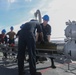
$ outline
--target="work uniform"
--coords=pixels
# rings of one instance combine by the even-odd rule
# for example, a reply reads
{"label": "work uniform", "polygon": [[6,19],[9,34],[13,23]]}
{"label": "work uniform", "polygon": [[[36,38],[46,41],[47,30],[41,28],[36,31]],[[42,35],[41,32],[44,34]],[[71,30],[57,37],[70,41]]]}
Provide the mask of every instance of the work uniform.
{"label": "work uniform", "polygon": [[20,27],[20,30],[17,32],[16,37],[19,37],[20,32],[22,28],[24,25],[23,23]]}
{"label": "work uniform", "polygon": [[16,37],[20,37],[19,36],[21,30],[19,30],[16,35]]}
{"label": "work uniform", "polygon": [[[51,27],[48,23],[45,27],[42,22],[41,24],[43,35],[43,37],[45,42],[49,42],[47,36],[50,35],[51,35]],[[51,57],[50,60],[51,58],[51,66],[52,68],[56,68],[56,67],[53,60],[55,58]]]}
{"label": "work uniform", "polygon": [[9,36],[9,40],[8,43],[10,44],[14,43],[12,44],[15,44],[14,36],[17,34],[15,32],[11,32],[11,31],[6,34]]}
{"label": "work uniform", "polygon": [[18,44],[18,69],[19,75],[23,75],[24,68],[24,64],[25,52],[26,46],[27,46],[29,57],[29,62],[30,74],[32,75],[36,75],[36,53],[35,48],[36,50],[35,36],[35,31],[37,27],[37,32],[40,33],[41,33],[42,30],[41,29],[40,25],[37,23],[33,21],[31,21],[26,23],[25,23],[23,27],[20,32]]}
{"label": "work uniform", "polygon": [[3,43],[5,43],[6,45],[7,41],[7,36],[6,35],[0,34],[0,44]]}
{"label": "work uniform", "polygon": [[48,42],[47,35],[51,35],[51,27],[48,23],[46,26],[43,26],[43,22],[41,25],[43,34],[44,41],[47,42]]}
{"label": "work uniform", "polygon": [[[7,36],[4,34],[0,34],[0,44],[6,44],[7,42]],[[7,53],[5,52],[3,52],[3,55],[6,59],[7,57]],[[5,48],[2,48],[2,50],[5,50]]]}
{"label": "work uniform", "polygon": [[[48,23],[46,26],[43,26],[43,23],[39,24],[41,25],[42,29],[44,42],[49,42],[47,38],[47,35],[51,35],[51,27]],[[39,35],[38,40],[40,43],[41,41],[41,39]]]}
{"label": "work uniform", "polygon": [[[49,42],[47,38],[47,35],[51,35],[51,27],[48,23],[45,27],[42,22],[40,25],[42,27],[43,37],[44,42]],[[44,59],[39,56],[36,56],[37,60],[36,61],[40,60],[40,62],[42,58],[42,60]],[[38,38],[38,42],[41,42],[41,37],[39,36]],[[47,60],[45,57],[43,58],[46,60]],[[38,51],[37,52],[38,54]]]}

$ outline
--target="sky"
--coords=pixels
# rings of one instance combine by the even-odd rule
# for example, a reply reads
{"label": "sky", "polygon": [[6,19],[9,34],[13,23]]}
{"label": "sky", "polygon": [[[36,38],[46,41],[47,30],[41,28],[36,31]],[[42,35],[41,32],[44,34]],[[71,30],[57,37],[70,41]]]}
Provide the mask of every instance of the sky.
{"label": "sky", "polygon": [[50,19],[50,21],[48,22],[51,26],[52,30],[51,35],[51,39],[64,39],[65,37],[65,31],[64,31],[66,27],[66,26],[65,22],[69,20],[74,21],[72,20],[76,20],[76,0],[0,0],[0,33],[2,29],[6,29],[7,32],[10,31],[10,27],[13,26],[14,26],[14,30],[17,34],[17,32],[20,28],[20,26],[24,23],[28,21],[32,18],[34,18],[34,13],[37,12],[35,11],[39,9],[41,13],[41,17],[42,16],[46,14],[49,15]]}

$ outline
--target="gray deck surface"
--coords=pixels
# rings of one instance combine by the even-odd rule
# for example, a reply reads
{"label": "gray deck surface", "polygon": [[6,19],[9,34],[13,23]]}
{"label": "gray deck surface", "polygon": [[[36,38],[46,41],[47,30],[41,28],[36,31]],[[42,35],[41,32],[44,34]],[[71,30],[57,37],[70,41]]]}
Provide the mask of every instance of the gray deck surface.
{"label": "gray deck surface", "polygon": [[[55,64],[57,68],[56,69],[52,69],[51,66],[50,68],[51,64],[49,57],[47,61],[44,61],[44,63],[41,63],[37,64],[37,71],[42,73],[42,75],[76,75],[76,63],[70,63],[70,68],[69,66],[70,71],[69,69],[68,71],[68,64],[64,63],[61,62],[63,61],[59,61],[59,63],[56,59],[55,62]],[[0,75],[18,75],[18,71],[17,73],[18,69],[17,62],[15,63],[16,62],[11,62],[11,59],[9,63],[9,61],[5,62],[4,59],[3,61],[1,55],[0,57]],[[29,67],[28,62],[25,61],[25,73],[26,71],[25,75],[30,75],[29,71]],[[5,64],[6,64],[6,65],[5,66]]]}

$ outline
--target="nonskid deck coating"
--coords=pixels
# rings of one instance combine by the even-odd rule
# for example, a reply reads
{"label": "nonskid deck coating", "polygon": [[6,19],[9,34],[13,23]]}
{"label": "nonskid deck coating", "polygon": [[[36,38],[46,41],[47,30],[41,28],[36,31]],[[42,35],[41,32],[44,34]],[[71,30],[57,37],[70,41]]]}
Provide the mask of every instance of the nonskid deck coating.
{"label": "nonskid deck coating", "polygon": [[[42,75],[76,75],[76,63],[70,63],[69,71],[68,68],[68,64],[66,63],[61,63],[57,61],[55,61],[55,64],[57,68],[55,69],[53,69],[49,66],[51,66],[51,63],[49,59],[46,61],[43,62],[45,63],[40,63],[36,65],[37,69],[37,71],[42,73]],[[6,63],[3,61],[2,60],[1,56],[0,58],[0,75],[18,75],[18,70],[17,61],[16,63],[14,62],[6,62]],[[26,71],[25,75],[30,75],[29,70],[29,66],[28,62],[25,61],[25,73]],[[5,63],[6,65],[4,65]]]}

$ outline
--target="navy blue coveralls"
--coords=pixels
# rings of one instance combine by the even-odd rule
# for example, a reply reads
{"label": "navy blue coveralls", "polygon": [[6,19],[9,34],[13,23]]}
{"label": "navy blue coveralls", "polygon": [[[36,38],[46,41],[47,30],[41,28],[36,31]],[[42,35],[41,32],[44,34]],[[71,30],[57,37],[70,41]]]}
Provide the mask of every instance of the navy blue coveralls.
{"label": "navy blue coveralls", "polygon": [[39,24],[41,25],[43,34],[44,40],[46,42],[48,42],[47,35],[51,35],[51,27],[48,23],[46,26],[43,26],[43,23]]}
{"label": "navy blue coveralls", "polygon": [[18,69],[19,75],[23,75],[24,68],[24,64],[25,52],[26,46],[27,46],[29,57],[29,62],[30,74],[32,75],[36,75],[36,54],[35,47],[36,49],[35,36],[35,31],[37,27],[37,32],[40,33],[42,31],[39,24],[35,23],[34,21],[30,21],[30,22],[25,23],[22,29],[21,30],[19,37],[18,48]]}
{"label": "navy blue coveralls", "polygon": [[[45,27],[43,24],[44,23],[39,24],[41,25],[42,29],[44,42],[49,42],[47,38],[47,35],[51,35],[51,27],[48,23]],[[56,68],[56,67],[53,60],[54,58],[51,57],[50,60],[51,58],[51,66],[52,68]],[[41,41],[39,36],[38,41]],[[37,56],[37,61],[39,58],[39,56]]]}
{"label": "navy blue coveralls", "polygon": [[[41,24],[40,24],[42,28],[43,36],[45,42],[49,42],[47,38],[47,35],[51,35],[51,27],[48,23],[45,27],[42,22]],[[51,66],[52,68],[56,68],[56,67],[53,60],[54,58],[51,57],[50,60],[51,58]]]}

